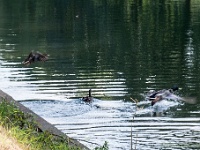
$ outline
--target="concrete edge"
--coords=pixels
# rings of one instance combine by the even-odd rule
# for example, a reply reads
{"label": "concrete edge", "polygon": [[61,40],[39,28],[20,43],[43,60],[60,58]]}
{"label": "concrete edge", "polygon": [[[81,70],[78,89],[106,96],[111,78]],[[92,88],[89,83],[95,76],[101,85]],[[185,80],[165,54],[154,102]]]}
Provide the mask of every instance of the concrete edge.
{"label": "concrete edge", "polygon": [[12,98],[11,96],[1,90],[0,91],[0,99],[1,97],[0,102],[3,99],[7,101],[8,103],[13,104],[17,107],[25,114],[33,116],[34,120],[38,126],[39,129],[44,132],[44,131],[48,131],[50,133],[55,136],[61,137],[65,139],[69,142],[69,146],[76,146],[81,148],[81,150],[89,150],[89,148],[82,144],[78,141],[75,139],[73,139],[69,137],[65,134],[59,130],[54,126],[39,116],[31,110],[26,107]]}

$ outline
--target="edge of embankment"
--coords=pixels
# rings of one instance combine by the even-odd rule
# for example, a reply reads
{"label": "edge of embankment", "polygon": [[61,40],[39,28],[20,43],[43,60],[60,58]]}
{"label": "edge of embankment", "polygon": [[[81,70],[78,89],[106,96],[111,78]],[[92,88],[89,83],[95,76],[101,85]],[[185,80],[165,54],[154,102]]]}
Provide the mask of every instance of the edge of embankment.
{"label": "edge of embankment", "polygon": [[43,132],[47,131],[53,135],[56,136],[61,137],[67,139],[69,145],[72,146],[80,147],[83,150],[89,150],[89,148],[88,148],[75,139],[73,139],[69,137],[65,134],[59,130],[54,126],[39,116],[31,110],[26,107],[12,98],[11,96],[1,90],[0,91],[0,101],[2,100],[6,100],[8,103],[13,104],[20,110],[25,114],[33,116],[34,120],[38,126],[39,129]]}

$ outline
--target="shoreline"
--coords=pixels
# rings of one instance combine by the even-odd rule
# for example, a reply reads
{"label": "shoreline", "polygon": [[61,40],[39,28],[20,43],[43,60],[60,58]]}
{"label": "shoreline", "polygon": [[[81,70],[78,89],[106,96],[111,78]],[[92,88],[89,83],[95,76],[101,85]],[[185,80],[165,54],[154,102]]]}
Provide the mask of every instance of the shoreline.
{"label": "shoreline", "polygon": [[42,132],[46,132],[46,131],[50,133],[54,136],[57,137],[61,137],[68,141],[68,145],[74,147],[78,147],[82,149],[83,150],[89,150],[89,148],[88,148],[75,139],[73,139],[69,137],[65,134],[59,130],[51,124],[36,114],[31,110],[26,107],[15,100],[9,95],[1,90],[0,91],[0,102],[4,100],[10,104],[14,105],[15,106],[21,111],[25,114],[30,116],[31,115],[34,119],[37,125],[39,130]]}

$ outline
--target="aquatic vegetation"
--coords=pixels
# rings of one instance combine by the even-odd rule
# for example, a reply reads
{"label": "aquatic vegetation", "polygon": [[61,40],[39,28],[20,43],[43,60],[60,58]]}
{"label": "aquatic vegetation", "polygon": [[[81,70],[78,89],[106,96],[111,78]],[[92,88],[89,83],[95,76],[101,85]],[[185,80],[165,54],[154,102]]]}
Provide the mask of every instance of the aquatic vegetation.
{"label": "aquatic vegetation", "polygon": [[[132,150],[133,148],[133,130],[132,121],[134,121],[135,116],[136,114],[136,110],[135,112],[133,115],[133,119],[131,122],[131,136],[130,134],[131,138],[131,147],[130,145],[131,149]],[[134,103],[136,104],[136,109],[137,111],[139,109],[138,104],[138,100],[136,99],[134,99],[130,97],[130,98],[133,102]],[[137,146],[137,138],[138,134],[136,132],[135,145],[135,150]]]}
{"label": "aquatic vegetation", "polygon": [[108,143],[109,142],[105,141],[104,145],[100,147],[96,147],[95,150],[109,150]]}

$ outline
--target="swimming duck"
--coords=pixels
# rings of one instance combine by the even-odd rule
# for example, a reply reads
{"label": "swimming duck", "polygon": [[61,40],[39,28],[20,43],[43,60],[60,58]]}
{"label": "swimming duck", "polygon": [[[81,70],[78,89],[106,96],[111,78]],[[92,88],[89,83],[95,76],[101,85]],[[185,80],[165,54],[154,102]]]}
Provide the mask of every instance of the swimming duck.
{"label": "swimming duck", "polygon": [[91,88],[89,91],[89,96],[84,97],[83,96],[82,101],[89,103],[91,103],[93,101],[93,97],[91,95]]}
{"label": "swimming duck", "polygon": [[147,97],[151,102],[151,104],[152,106],[159,101],[163,100],[164,99],[179,99],[179,97],[173,93],[176,91],[178,91],[179,88],[176,86],[174,86],[170,89],[165,89],[157,91],[150,92]]}
{"label": "swimming duck", "polygon": [[46,54],[42,54],[38,52],[32,52],[34,51],[30,52],[30,55],[29,53],[28,57],[21,63],[27,66],[34,62],[39,61],[43,61],[44,63],[47,59],[48,61],[48,55]]}

